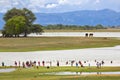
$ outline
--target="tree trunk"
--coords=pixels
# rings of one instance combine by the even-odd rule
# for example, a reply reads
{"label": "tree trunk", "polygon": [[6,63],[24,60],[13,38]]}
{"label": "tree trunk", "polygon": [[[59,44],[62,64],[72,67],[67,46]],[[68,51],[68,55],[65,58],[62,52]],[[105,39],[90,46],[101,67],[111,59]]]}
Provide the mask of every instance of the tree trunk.
{"label": "tree trunk", "polygon": [[25,32],[24,37],[27,37],[27,32]]}
{"label": "tree trunk", "polygon": [[16,33],[15,36],[16,38]]}
{"label": "tree trunk", "polygon": [[18,33],[17,37],[20,37]]}

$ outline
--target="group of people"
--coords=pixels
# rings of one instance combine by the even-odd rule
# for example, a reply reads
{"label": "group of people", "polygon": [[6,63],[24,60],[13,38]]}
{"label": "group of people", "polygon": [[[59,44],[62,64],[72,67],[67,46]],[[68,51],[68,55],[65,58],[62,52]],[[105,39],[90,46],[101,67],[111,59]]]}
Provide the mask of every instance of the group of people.
{"label": "group of people", "polygon": [[[15,61],[14,64],[15,67],[23,67],[23,68],[37,66],[37,67],[40,66],[44,66],[42,67],[46,66],[50,66],[48,67],[52,66],[52,61],[40,61],[42,62],[38,61],[27,61],[25,62]],[[80,67],[78,66],[83,67],[85,66],[83,65],[87,63],[90,68],[91,65],[89,61],[77,61],[77,62],[74,60],[68,60],[70,61],[66,61],[66,65],[69,65],[74,66],[75,64],[76,67]],[[106,63],[102,60],[103,61],[99,61],[95,60],[94,62],[96,63],[96,67],[98,68],[102,68],[100,67]],[[60,66],[60,62],[58,61],[56,61],[56,66],[59,67]],[[5,66],[5,64],[6,63],[2,62],[2,66]],[[113,62],[114,61],[110,61],[111,65]]]}
{"label": "group of people", "polygon": [[[22,65],[23,68],[27,67],[40,66],[45,66],[45,61],[42,61],[42,65],[41,65],[39,60],[38,62],[34,61],[33,62],[31,61],[22,62],[18,61],[19,62],[15,61],[14,64],[17,68],[18,66],[21,67]],[[37,64],[38,64],[38,65],[37,66]]]}
{"label": "group of people", "polygon": [[[71,60],[73,61],[70,61],[71,66],[75,65],[76,67],[80,67],[78,66],[83,67],[84,67],[84,64],[89,64],[88,65],[89,69],[91,67],[91,63],[88,61],[81,61],[75,62],[75,60]],[[99,61],[95,60],[94,63],[94,65],[95,63],[97,68],[101,68],[105,63],[102,59],[102,61]],[[113,62],[114,61],[110,61],[111,65]],[[66,65],[69,63],[67,60]],[[86,66],[87,65],[85,65],[85,66]]]}
{"label": "group of people", "polygon": [[[77,68],[80,64],[81,67],[84,67],[82,62],[80,61],[78,62],[76,62],[76,66]],[[75,60],[71,60],[70,62],[71,66],[73,66],[75,62]],[[67,60],[66,64],[67,66],[69,62]]]}

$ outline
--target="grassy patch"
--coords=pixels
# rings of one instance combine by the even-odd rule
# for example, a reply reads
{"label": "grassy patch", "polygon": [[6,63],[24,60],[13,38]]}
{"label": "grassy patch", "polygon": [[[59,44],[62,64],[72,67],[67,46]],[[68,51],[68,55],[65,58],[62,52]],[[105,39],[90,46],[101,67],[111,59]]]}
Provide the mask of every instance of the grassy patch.
{"label": "grassy patch", "polygon": [[22,69],[24,68],[17,68],[17,70],[13,72],[9,73],[0,73],[0,80],[119,80],[120,76],[120,75],[82,75],[84,76],[78,75],[71,76],[69,75],[64,76],[54,75],[45,75],[47,74],[40,75],[40,73],[53,72],[67,71],[82,72],[92,72],[103,71],[101,72],[107,71],[111,71],[109,72],[114,71],[120,71],[120,67],[103,67],[100,69],[99,69],[95,67],[88,68],[88,67],[83,68],[79,67],[81,68],[71,67],[51,67],[48,69],[45,67],[39,67],[38,69],[36,68]]}
{"label": "grassy patch", "polygon": [[91,48],[102,47],[108,47],[112,46],[111,47],[116,45],[120,45],[120,40],[119,40],[115,38],[89,38],[85,37],[87,38],[83,37],[41,37],[37,38],[0,38],[0,52],[18,52],[33,51],[51,50],[58,50],[73,49]]}
{"label": "grassy patch", "polygon": [[119,75],[117,76],[113,76],[105,75],[107,76],[103,75],[100,76],[96,75],[91,75],[93,76],[72,76],[72,78],[62,78],[58,80],[119,80],[120,76],[119,78]]}

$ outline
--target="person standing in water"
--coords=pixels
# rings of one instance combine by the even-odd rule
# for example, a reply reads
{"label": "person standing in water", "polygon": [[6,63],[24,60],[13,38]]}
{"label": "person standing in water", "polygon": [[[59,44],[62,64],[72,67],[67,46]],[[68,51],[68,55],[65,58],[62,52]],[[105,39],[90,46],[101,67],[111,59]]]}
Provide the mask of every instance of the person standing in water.
{"label": "person standing in water", "polygon": [[17,68],[17,62],[15,60],[15,63],[14,63]]}
{"label": "person standing in water", "polygon": [[59,61],[57,61],[57,65],[59,68]]}
{"label": "person standing in water", "polygon": [[2,62],[2,66],[4,67],[4,62]]}
{"label": "person standing in water", "polygon": [[38,66],[40,66],[40,61],[38,61]]}
{"label": "person standing in water", "polygon": [[20,67],[20,60],[19,62],[19,69]]}
{"label": "person standing in water", "polygon": [[42,61],[43,68],[45,65],[45,61]]}

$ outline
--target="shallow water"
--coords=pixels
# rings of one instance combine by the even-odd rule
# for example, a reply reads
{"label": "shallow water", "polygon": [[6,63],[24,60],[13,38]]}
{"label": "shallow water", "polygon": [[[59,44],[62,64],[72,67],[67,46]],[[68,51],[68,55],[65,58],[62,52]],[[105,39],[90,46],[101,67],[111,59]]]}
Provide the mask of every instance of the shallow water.
{"label": "shallow water", "polygon": [[[66,50],[47,51],[43,51],[27,52],[0,52],[0,66],[2,65],[1,63],[4,62],[6,66],[9,66],[14,65],[14,61],[20,61],[21,63],[26,61],[38,61],[42,62],[43,60],[47,63],[44,65],[48,66],[50,61],[52,62],[52,66],[56,66],[56,61],[59,61],[60,62],[60,66],[71,66],[70,61],[74,60],[75,62],[82,61],[82,62],[84,66],[88,66],[89,63],[91,67],[92,66],[96,66],[95,60],[99,61],[99,62],[103,60],[106,63],[102,66],[120,66],[120,46],[116,46],[116,47],[99,48],[82,49]],[[44,33],[41,35],[31,34],[28,36],[50,36],[48,37],[53,36],[85,36],[85,33],[87,32],[50,32],[48,33]],[[120,32],[93,32],[95,38],[96,37],[118,37],[119,40],[120,38]],[[68,65],[64,64],[67,62],[65,61],[69,61]],[[114,61],[113,62],[111,65],[110,61]],[[86,61],[86,63],[83,62]],[[75,64],[74,65],[75,67]]]}
{"label": "shallow water", "polygon": [[0,73],[11,72],[15,71],[15,68],[10,68],[6,69],[0,69]]}
{"label": "shallow water", "polygon": [[[71,66],[70,62],[73,60],[76,62],[80,61],[82,62],[84,66],[88,66],[90,63],[90,66],[96,66],[96,64],[95,60],[99,62],[103,61],[102,60],[106,63],[102,66],[120,66],[120,46],[115,46],[117,47],[111,47],[101,48],[97,48],[81,49],[65,50],[48,51],[43,51],[27,52],[0,52],[0,66],[2,65],[1,63],[4,62],[6,66],[12,66],[14,65],[14,61],[20,61],[22,65],[23,60],[24,62],[27,61],[40,61],[41,64],[44,59],[45,63],[45,66],[49,66],[50,64],[49,62],[51,61],[52,62],[52,66],[56,66],[57,61],[59,61],[60,65],[61,66]],[[113,62],[111,65],[110,61],[114,61]],[[68,61],[68,64],[66,65],[66,61]],[[83,62],[87,61],[86,62],[86,63]],[[76,65],[74,64],[73,64],[74,66]]]}
{"label": "shallow water", "polygon": [[[84,37],[86,33],[91,34],[89,33],[93,33],[93,36],[96,37],[116,37],[120,38],[120,32],[44,32],[44,34],[43,32],[41,36],[41,34],[38,34],[32,33],[27,36],[34,37],[54,37],[58,36],[59,37],[63,36],[64,38],[64,36],[67,37]],[[1,37],[3,35],[1,34],[0,34]],[[23,36],[22,34],[21,36]]]}
{"label": "shallow water", "polygon": [[75,37],[79,36],[84,37],[85,35],[85,33],[89,33],[87,34],[93,33],[93,36],[96,37],[120,37],[120,32],[45,32],[46,33],[42,33],[42,35],[37,34],[39,35],[37,35],[33,33],[28,35],[29,36],[37,36],[35,37],[42,36],[46,36],[50,37],[61,36],[68,36],[66,37],[71,36]]}
{"label": "shallow water", "polygon": [[105,74],[110,74],[108,75],[119,74],[120,76],[120,72],[53,72],[49,73],[39,73],[39,75],[89,75],[98,74],[96,75]]}

